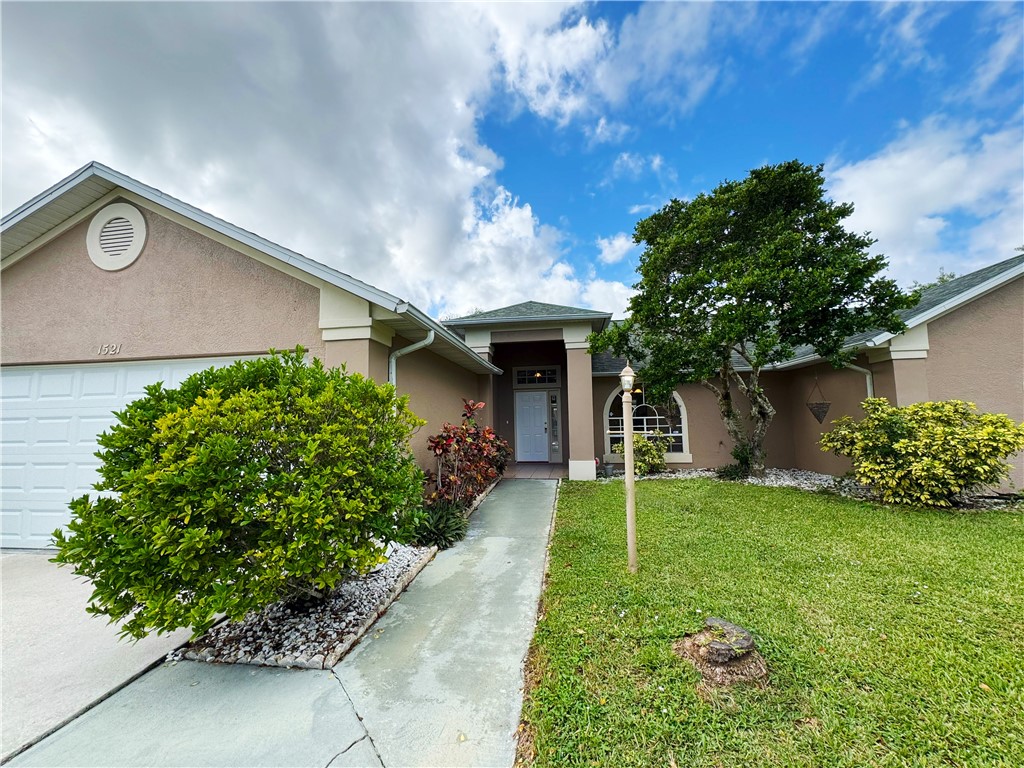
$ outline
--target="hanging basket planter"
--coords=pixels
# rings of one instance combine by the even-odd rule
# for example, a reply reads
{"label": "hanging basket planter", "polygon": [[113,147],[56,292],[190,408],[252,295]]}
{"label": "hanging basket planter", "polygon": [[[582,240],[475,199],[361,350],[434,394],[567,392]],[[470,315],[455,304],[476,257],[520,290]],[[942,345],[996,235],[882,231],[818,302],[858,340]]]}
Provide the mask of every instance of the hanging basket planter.
{"label": "hanging basket planter", "polygon": [[[815,378],[814,386],[809,394],[806,404],[808,408],[819,424],[823,423],[830,408],[831,403],[825,399],[823,394],[818,384],[817,378]],[[818,400],[811,400],[816,390],[818,393]]]}
{"label": "hanging basket planter", "polygon": [[810,411],[819,423],[823,423],[832,403],[825,401],[816,401],[814,402],[807,402],[806,404]]}

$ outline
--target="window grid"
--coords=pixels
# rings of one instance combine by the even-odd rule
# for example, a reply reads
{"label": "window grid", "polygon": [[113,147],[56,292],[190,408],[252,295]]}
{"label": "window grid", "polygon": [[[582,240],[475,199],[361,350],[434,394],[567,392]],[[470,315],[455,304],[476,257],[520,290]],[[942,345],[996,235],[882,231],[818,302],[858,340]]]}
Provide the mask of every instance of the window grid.
{"label": "window grid", "polygon": [[558,368],[523,368],[515,370],[515,382],[517,386],[557,386],[559,382]]}
{"label": "window grid", "polygon": [[[668,453],[685,453],[685,448],[681,420],[674,427],[666,416],[658,413],[654,407],[644,403],[644,392],[633,392],[633,426],[634,434],[654,435],[659,433],[669,439]],[[624,426],[625,420],[622,409],[621,394],[613,403],[613,408],[617,403],[619,414],[613,411],[608,414],[608,427],[610,448],[624,443]]]}

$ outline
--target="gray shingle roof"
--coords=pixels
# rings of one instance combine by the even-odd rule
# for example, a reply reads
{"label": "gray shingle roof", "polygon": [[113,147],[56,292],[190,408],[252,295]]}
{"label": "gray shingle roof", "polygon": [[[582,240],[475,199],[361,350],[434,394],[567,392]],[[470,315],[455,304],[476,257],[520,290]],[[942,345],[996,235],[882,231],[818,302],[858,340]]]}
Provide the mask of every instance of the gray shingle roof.
{"label": "gray shingle roof", "polygon": [[532,301],[529,301],[492,310],[480,312],[468,316],[443,321],[446,326],[455,326],[498,323],[531,322],[550,320],[610,320],[611,314],[588,309],[549,304]]}
{"label": "gray shingle roof", "polygon": [[[917,306],[900,312],[900,316],[909,327],[916,325],[925,317],[946,304],[951,304],[950,310],[959,304],[958,299],[964,299],[974,290],[986,283],[1024,264],[1024,253],[956,278],[947,282],[925,289]],[[849,337],[846,341],[847,346],[858,346],[883,333],[879,328]]]}

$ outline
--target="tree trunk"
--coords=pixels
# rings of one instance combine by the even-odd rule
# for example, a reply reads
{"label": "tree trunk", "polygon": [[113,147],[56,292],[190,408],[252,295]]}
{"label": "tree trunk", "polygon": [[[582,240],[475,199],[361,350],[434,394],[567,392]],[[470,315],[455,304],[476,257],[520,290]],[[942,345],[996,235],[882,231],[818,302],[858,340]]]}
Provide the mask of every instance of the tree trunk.
{"label": "tree trunk", "polygon": [[750,473],[753,478],[764,478],[766,454],[764,444],[768,429],[776,412],[759,383],[759,369],[754,366],[745,381],[739,373],[732,371],[738,386],[750,403],[751,432],[747,440]]}
{"label": "tree trunk", "polygon": [[727,432],[730,437],[737,445],[746,443],[748,438],[742,415],[736,408],[731,392],[730,379],[731,364],[722,365],[720,376],[723,386],[719,388],[707,380],[700,382],[703,386],[714,394],[718,403],[720,414]]}

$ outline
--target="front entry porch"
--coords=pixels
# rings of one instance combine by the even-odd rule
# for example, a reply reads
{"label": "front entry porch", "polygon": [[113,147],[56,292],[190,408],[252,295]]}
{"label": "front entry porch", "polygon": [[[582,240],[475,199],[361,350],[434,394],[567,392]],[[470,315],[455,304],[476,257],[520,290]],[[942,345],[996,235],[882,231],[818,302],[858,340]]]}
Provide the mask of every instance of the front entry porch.
{"label": "front entry porch", "polygon": [[[591,310],[532,302],[524,303],[448,321],[447,325],[464,334],[465,343],[484,359],[502,369],[503,373],[492,378],[488,395],[493,407],[490,414],[495,430],[508,441],[519,466],[548,466],[555,477],[567,476],[575,480],[595,480],[595,420],[593,406],[593,372],[587,339],[591,333],[604,329],[611,320],[611,315]],[[523,469],[535,477],[535,469]]]}

